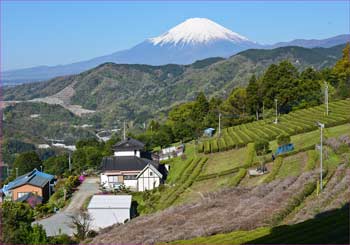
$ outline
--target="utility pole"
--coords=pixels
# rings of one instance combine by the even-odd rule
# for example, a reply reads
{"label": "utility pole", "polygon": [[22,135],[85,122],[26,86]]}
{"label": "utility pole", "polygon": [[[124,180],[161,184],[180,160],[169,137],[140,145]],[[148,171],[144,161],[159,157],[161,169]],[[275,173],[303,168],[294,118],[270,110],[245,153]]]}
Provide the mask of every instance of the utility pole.
{"label": "utility pole", "polygon": [[328,85],[326,81],[325,84],[325,98],[326,112],[327,117],[329,113],[328,98]]}
{"label": "utility pole", "polygon": [[41,165],[40,164],[41,172],[43,172],[43,166]]}
{"label": "utility pole", "polygon": [[123,138],[125,141],[126,137],[126,129],[125,122],[124,120],[124,124],[123,127],[124,125],[123,134]]}
{"label": "utility pole", "polygon": [[16,179],[18,176],[18,168],[16,168]]}
{"label": "utility pole", "polygon": [[220,138],[221,136],[221,114],[219,111],[219,121],[218,134]]}
{"label": "utility pole", "polygon": [[279,123],[278,122],[278,114],[277,103],[277,99],[275,99],[275,124]]}
{"label": "utility pole", "polygon": [[262,110],[263,119],[265,119],[264,112],[264,103],[263,101]]}
{"label": "utility pole", "polygon": [[73,170],[72,169],[71,158],[71,152],[69,152],[69,157],[68,155],[69,159],[68,158],[69,161],[69,171]]}
{"label": "utility pole", "polygon": [[323,169],[323,129],[325,126],[325,124],[323,124],[319,122],[317,123],[320,128],[320,191],[322,191],[323,181],[323,175],[322,177]]}

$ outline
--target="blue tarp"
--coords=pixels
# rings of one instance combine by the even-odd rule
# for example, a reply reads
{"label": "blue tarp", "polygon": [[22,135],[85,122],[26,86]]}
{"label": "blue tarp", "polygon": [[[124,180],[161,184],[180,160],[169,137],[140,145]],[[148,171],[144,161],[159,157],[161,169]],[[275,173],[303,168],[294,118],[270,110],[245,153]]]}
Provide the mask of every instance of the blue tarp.
{"label": "blue tarp", "polygon": [[286,152],[293,151],[294,149],[294,145],[291,143],[288,144],[277,147],[279,148],[277,149],[275,155],[277,155],[282,154]]}

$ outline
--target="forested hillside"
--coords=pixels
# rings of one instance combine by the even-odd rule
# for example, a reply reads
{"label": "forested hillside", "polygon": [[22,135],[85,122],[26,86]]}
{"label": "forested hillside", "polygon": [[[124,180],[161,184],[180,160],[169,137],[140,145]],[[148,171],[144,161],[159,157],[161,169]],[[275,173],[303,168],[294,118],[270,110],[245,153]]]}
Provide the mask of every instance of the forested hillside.
{"label": "forested hillside", "polygon": [[297,47],[285,47],[272,50],[251,50],[245,51],[225,60],[219,59],[210,59],[199,61],[187,66],[175,65],[156,66],[138,65],[123,65],[108,63],[74,76],[57,78],[44,83],[28,84],[4,89],[4,100],[27,100],[40,97],[45,97],[57,93],[70,84],[74,83],[74,95],[66,99],[68,103],[80,105],[87,109],[98,110],[92,117],[93,122],[101,122],[106,125],[115,124],[116,117],[142,122],[157,115],[161,111],[167,111],[172,105],[187,101],[193,100],[200,91],[211,97],[227,97],[234,87],[247,85],[252,74],[259,76],[270,64],[288,60],[300,71],[308,67],[319,69],[333,66],[340,57],[344,44],[331,48],[320,48],[308,49]]}

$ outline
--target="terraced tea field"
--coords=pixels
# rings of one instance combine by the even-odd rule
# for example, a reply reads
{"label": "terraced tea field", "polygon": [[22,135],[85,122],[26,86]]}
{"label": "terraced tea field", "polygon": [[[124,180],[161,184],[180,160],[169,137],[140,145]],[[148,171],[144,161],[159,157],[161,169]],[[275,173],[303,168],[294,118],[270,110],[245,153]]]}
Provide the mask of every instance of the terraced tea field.
{"label": "terraced tea field", "polygon": [[294,135],[311,131],[317,129],[316,121],[319,121],[325,124],[326,127],[332,127],[350,122],[350,100],[341,100],[329,104],[329,116],[325,115],[325,106],[323,105],[306,109],[299,110],[279,117],[279,122],[275,125],[271,119],[262,120],[223,129],[221,137],[207,140],[199,144],[198,148],[198,152],[213,153],[227,150],[244,146],[251,142],[254,142],[261,139],[272,140],[281,134]]}

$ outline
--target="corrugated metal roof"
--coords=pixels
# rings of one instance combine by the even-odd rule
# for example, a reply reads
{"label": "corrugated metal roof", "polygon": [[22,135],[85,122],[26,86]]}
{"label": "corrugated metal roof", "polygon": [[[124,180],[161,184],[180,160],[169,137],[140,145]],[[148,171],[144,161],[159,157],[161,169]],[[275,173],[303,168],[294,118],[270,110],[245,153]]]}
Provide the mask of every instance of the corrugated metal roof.
{"label": "corrugated metal roof", "polygon": [[40,187],[44,187],[48,181],[50,181],[55,177],[52,175],[41,172],[36,169],[34,169],[34,170],[23,175],[10,182],[6,185],[3,187],[3,191],[6,192],[12,189],[16,188],[25,184],[29,184]]}
{"label": "corrugated metal roof", "polygon": [[132,195],[94,195],[91,200],[88,206],[88,209],[97,209],[102,208],[100,209],[109,208],[130,208],[131,206]]}

